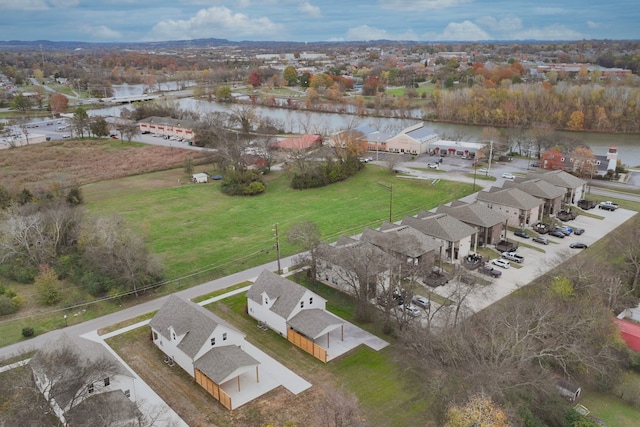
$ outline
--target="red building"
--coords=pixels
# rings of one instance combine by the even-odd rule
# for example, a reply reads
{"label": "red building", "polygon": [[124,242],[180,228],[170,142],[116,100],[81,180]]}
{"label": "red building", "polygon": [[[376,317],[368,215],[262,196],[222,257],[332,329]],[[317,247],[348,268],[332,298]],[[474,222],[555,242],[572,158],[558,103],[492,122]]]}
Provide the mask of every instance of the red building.
{"label": "red building", "polygon": [[637,352],[640,352],[640,325],[633,322],[622,319],[614,319],[619,329],[622,338],[626,343],[628,348]]}

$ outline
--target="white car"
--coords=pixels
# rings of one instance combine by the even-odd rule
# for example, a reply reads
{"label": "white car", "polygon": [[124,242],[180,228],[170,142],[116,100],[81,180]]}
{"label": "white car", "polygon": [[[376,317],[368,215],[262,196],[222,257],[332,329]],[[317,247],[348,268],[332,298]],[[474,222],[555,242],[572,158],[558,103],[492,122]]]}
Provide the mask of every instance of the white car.
{"label": "white car", "polygon": [[437,163],[428,163],[427,167],[428,166],[430,168],[437,169],[439,168],[439,164]]}
{"label": "white car", "polygon": [[478,171],[476,172],[486,174],[490,171],[486,168],[481,168],[476,170]]}
{"label": "white car", "polygon": [[66,139],[71,138],[71,134],[63,134],[62,137],[64,139]]}
{"label": "white car", "polygon": [[410,315],[414,317],[416,317],[420,316],[421,312],[419,308],[411,304],[407,305],[406,305],[403,307],[406,312]]}
{"label": "white car", "polygon": [[514,180],[515,178],[515,176],[513,174],[509,173],[503,173],[502,175],[502,179],[503,178],[511,180]]}
{"label": "white car", "polygon": [[491,261],[492,264],[502,268],[504,269],[508,269],[510,267],[510,263],[507,260],[499,258],[496,258]]}
{"label": "white car", "polygon": [[427,309],[430,307],[430,300],[425,297],[418,295],[414,295],[412,298],[412,302],[418,306]]}

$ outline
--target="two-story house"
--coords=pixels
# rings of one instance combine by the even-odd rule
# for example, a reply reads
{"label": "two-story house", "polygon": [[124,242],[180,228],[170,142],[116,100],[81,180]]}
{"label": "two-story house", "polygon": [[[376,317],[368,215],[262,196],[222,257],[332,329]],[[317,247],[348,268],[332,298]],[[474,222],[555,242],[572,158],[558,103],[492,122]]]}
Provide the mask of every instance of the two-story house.
{"label": "two-story house", "polygon": [[535,197],[517,188],[507,188],[491,187],[489,190],[478,192],[476,197],[478,202],[484,204],[489,208],[502,213],[507,216],[507,225],[518,228],[524,228],[541,220],[543,213],[544,200]]}

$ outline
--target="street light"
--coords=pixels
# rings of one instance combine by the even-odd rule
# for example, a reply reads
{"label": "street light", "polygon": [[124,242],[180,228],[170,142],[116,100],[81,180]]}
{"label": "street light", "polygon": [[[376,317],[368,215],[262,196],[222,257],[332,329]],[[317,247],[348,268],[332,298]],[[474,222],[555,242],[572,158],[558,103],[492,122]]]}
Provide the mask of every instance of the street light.
{"label": "street light", "polygon": [[393,186],[391,185],[388,186],[383,184],[379,183],[380,186],[384,188],[390,192],[389,209],[389,222],[392,223],[393,223],[392,218],[392,206],[393,190]]}
{"label": "street light", "polygon": [[65,327],[68,326],[67,316],[66,314],[64,315]]}

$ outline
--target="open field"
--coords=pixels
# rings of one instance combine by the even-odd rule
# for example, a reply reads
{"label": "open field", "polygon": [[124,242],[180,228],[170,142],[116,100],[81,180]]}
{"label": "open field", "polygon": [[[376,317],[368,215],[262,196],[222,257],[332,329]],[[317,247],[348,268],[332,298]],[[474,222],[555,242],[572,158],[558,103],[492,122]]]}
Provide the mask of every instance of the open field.
{"label": "open field", "polygon": [[[155,171],[181,167],[188,156],[195,160],[204,157],[202,153],[168,147],[154,146],[138,143],[125,143],[120,140],[106,139],[74,140],[54,141],[11,149],[2,150],[0,158],[0,182],[5,188],[19,191],[23,188],[34,189],[51,187],[54,183],[66,187],[84,184]],[[184,179],[184,173],[180,173],[180,178]]]}
{"label": "open field", "polygon": [[[86,185],[83,189],[88,209],[95,213],[119,212],[147,237],[153,252],[161,256],[166,266],[168,279],[175,279],[201,270],[214,271],[212,277],[219,277],[276,259],[273,225],[278,224],[282,257],[297,252],[286,242],[286,233],[292,224],[306,220],[314,221],[319,225],[324,241],[334,241],[341,235],[359,234],[367,227],[379,227],[382,222],[389,219],[390,192],[379,184],[393,187],[393,221],[470,194],[472,188],[469,184],[441,181],[434,185],[428,181],[397,179],[384,168],[368,165],[362,172],[348,180],[323,188],[300,191],[289,189],[287,176],[280,172],[271,173],[265,177],[268,182],[267,194],[255,197],[230,197],[220,193],[218,181],[203,185],[177,185],[173,179],[174,171],[159,172]],[[154,182],[171,182],[170,186],[163,188],[154,187]]]}

